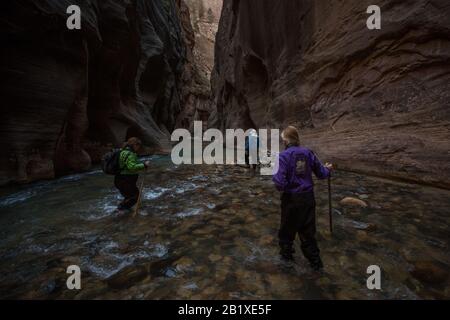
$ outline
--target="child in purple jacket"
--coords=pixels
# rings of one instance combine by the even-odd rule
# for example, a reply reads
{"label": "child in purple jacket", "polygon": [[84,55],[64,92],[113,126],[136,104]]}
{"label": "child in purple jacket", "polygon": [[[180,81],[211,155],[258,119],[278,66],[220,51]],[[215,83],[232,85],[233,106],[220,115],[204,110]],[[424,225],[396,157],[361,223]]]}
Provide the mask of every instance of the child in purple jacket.
{"label": "child in purple jacket", "polygon": [[317,271],[323,268],[323,264],[320,257],[320,252],[315,237],[316,230],[315,213],[315,205],[314,188],[312,174],[313,173],[320,179],[328,178],[333,169],[332,165],[327,163],[323,165],[312,151],[306,148],[299,146],[300,142],[298,130],[295,127],[289,126],[282,133],[282,138],[287,148],[279,156],[279,167],[277,173],[273,176],[273,181],[278,190],[282,192],[281,201],[281,222],[279,232],[280,255],[287,260],[293,260],[293,243],[297,233],[301,241],[301,248],[304,255],[308,260],[312,268]]}

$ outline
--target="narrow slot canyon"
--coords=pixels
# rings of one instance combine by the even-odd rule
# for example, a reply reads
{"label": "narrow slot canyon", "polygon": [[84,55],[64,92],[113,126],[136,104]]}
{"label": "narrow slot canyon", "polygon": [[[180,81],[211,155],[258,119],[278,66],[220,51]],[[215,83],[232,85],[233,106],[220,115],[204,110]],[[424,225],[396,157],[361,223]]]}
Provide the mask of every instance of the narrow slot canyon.
{"label": "narrow slot canyon", "polygon": [[[382,21],[380,29],[368,29],[369,0],[44,0],[4,2],[0,15],[0,32],[3,41],[0,67],[2,116],[0,120],[0,299],[63,299],[300,300],[304,299],[345,300],[438,300],[450,298],[450,152],[450,7],[447,0],[378,0]],[[280,151],[268,144],[270,155],[283,160],[274,167],[291,165],[282,157],[295,147],[307,153],[310,179],[304,178],[304,167],[285,168],[286,182],[282,191],[276,181],[280,174],[261,175],[263,163],[248,164],[250,137],[245,139],[246,165],[174,163],[172,134],[179,129],[194,135],[198,120],[204,132],[209,129],[225,134],[229,130],[280,130]],[[299,175],[313,198],[313,227],[324,269],[316,274],[301,230],[290,245],[295,259],[284,261],[281,216]],[[66,289],[68,265],[81,267],[83,290]],[[382,290],[369,290],[366,284],[368,266],[378,265],[382,273]],[[81,29],[69,30],[67,7],[77,5],[81,11]],[[117,173],[105,172],[105,153],[117,150]],[[130,190],[121,190],[117,176],[135,177]],[[284,134],[293,125],[300,136],[293,144]],[[128,171],[130,153],[123,159],[123,151],[131,152],[132,165],[141,171]],[[130,198],[134,205],[122,211],[121,206]]]}

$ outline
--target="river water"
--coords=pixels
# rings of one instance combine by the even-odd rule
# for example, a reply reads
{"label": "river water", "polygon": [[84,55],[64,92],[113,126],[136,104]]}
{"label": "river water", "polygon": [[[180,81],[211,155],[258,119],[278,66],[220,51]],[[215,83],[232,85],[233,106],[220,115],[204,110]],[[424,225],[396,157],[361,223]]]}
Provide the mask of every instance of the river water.
{"label": "river water", "polygon": [[[151,170],[146,174],[142,206],[138,215],[117,216],[113,211],[120,197],[112,185],[113,178],[96,171],[0,191],[0,298],[75,299],[335,299],[450,299],[450,191],[406,184],[344,172],[336,172],[333,179],[334,233],[330,235],[328,227],[328,205],[326,180],[316,184],[318,231],[318,240],[325,266],[323,275],[311,272],[296,243],[296,263],[283,262],[278,256],[277,231],[279,220],[279,193],[274,190],[270,177],[257,175],[242,167],[197,165],[174,166],[168,157],[153,156]],[[81,267],[82,290],[71,291],[66,288],[66,268],[73,264]],[[377,264],[381,269],[381,290],[368,290],[366,268]],[[368,204],[367,208],[342,206],[338,201],[347,196],[361,199]]]}

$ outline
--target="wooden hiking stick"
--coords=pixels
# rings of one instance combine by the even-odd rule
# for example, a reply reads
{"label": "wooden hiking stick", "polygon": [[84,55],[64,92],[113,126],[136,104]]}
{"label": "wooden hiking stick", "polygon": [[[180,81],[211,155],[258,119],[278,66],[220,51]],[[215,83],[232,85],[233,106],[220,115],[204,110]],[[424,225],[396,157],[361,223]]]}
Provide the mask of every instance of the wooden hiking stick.
{"label": "wooden hiking stick", "polygon": [[328,178],[328,191],[329,209],[329,224],[330,232],[332,235],[333,231],[333,227],[332,210],[332,203],[331,186],[331,173]]}
{"label": "wooden hiking stick", "polygon": [[145,169],[143,177],[141,182],[141,186],[140,186],[138,199],[137,201],[135,210],[133,214],[133,219],[138,214],[140,206],[141,198],[144,185],[145,178],[147,171],[147,169]]}

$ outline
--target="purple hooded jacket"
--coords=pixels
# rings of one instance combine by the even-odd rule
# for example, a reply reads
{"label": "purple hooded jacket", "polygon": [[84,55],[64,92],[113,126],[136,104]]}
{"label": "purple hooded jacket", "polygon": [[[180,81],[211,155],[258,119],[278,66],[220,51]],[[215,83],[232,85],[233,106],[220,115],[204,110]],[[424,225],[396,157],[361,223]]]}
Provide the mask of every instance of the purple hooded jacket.
{"label": "purple hooded jacket", "polygon": [[287,193],[301,193],[312,192],[314,186],[312,177],[312,173],[314,173],[318,179],[324,179],[329,177],[330,171],[322,165],[320,161],[312,151],[306,148],[297,146],[288,146],[286,150],[280,153],[279,158],[279,168],[277,173],[273,176],[273,180],[278,190]]}

